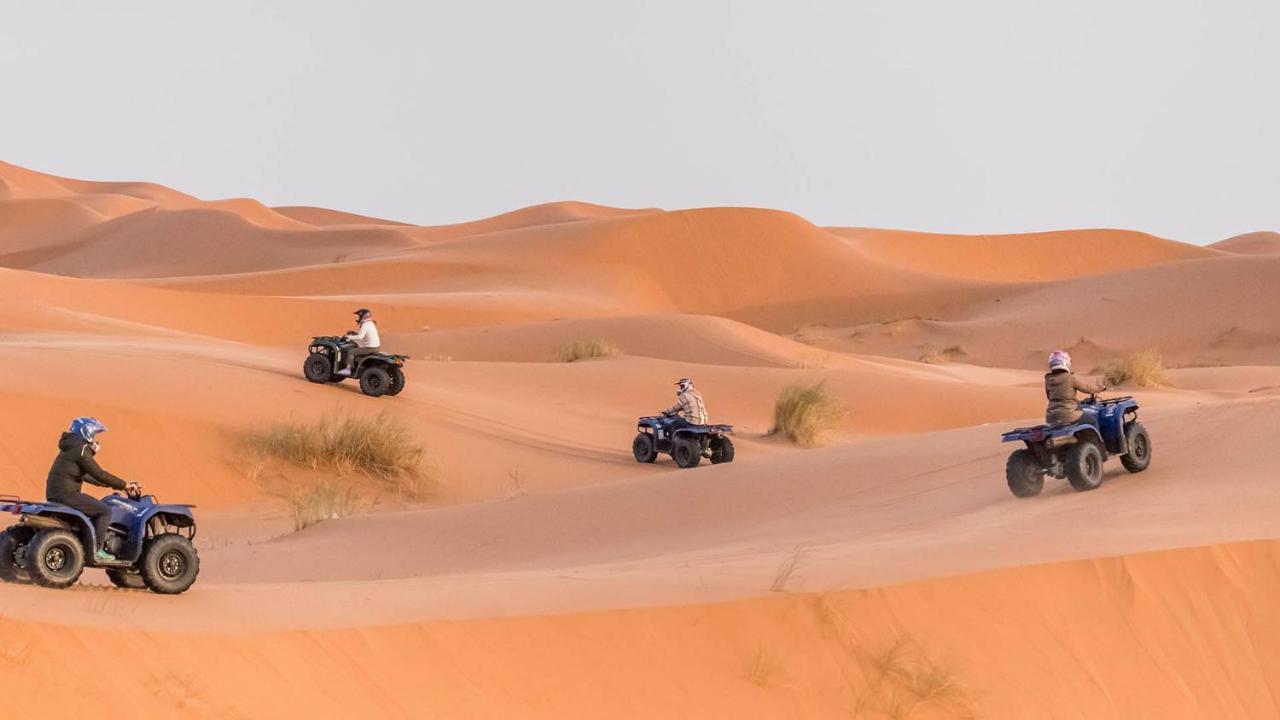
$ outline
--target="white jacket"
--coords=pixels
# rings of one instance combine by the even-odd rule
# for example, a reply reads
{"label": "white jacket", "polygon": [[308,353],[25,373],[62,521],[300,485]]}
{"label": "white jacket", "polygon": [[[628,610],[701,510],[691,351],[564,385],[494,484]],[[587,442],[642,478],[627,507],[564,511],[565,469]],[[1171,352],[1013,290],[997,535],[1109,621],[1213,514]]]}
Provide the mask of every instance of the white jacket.
{"label": "white jacket", "polygon": [[371,320],[366,320],[360,324],[359,330],[355,333],[350,333],[349,336],[359,347],[364,348],[380,347],[380,337],[375,322]]}

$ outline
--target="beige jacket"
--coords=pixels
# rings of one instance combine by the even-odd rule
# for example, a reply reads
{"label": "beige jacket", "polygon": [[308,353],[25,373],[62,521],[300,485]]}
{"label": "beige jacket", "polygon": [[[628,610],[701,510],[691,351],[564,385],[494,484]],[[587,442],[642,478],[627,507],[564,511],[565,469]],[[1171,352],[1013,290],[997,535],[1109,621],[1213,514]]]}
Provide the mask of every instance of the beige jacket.
{"label": "beige jacket", "polygon": [[1045,390],[1048,401],[1045,421],[1051,424],[1065,424],[1074,422],[1080,418],[1082,414],[1076,392],[1095,394],[1103,391],[1102,386],[1089,383],[1078,378],[1071,373],[1065,372],[1051,372],[1045,375]]}
{"label": "beige jacket", "polygon": [[682,417],[691,424],[702,425],[707,423],[708,416],[702,396],[695,388],[678,394],[676,403],[664,412],[668,414],[675,414]]}

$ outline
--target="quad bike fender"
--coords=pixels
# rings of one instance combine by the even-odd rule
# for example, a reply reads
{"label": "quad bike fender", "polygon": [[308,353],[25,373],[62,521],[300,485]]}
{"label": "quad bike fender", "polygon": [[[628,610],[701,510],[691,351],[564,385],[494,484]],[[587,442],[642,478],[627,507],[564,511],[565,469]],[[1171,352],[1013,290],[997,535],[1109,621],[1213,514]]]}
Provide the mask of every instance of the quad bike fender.
{"label": "quad bike fender", "polygon": [[96,547],[95,531],[93,525],[86,516],[73,508],[60,506],[52,507],[47,505],[35,506],[28,505],[24,507],[22,523],[38,529],[67,529],[75,533],[85,547],[90,548]]}

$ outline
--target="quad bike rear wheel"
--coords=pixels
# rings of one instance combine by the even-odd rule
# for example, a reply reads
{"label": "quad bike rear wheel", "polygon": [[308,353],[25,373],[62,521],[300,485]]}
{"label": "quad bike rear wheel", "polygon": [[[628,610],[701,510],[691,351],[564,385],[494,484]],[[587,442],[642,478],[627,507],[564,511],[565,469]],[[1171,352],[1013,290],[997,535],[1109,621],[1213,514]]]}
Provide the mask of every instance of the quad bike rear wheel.
{"label": "quad bike rear wheel", "polygon": [[1087,491],[1096,489],[1101,485],[1103,477],[1103,465],[1104,459],[1101,451],[1093,441],[1081,441],[1070,447],[1068,451],[1066,461],[1066,472],[1068,481],[1076,491]]}
{"label": "quad bike rear wheel", "polygon": [[108,568],[105,571],[107,576],[111,583],[117,587],[127,589],[147,589],[146,584],[140,572],[132,569]]}
{"label": "quad bike rear wheel", "polygon": [[402,368],[397,366],[393,366],[388,369],[390,380],[390,384],[389,388],[385,393],[389,396],[396,396],[405,388],[405,377]]}
{"label": "quad bike rear wheel", "polygon": [[362,371],[360,375],[360,386],[363,393],[372,397],[379,397],[389,392],[392,384],[391,377],[387,369],[379,365],[373,365]]}
{"label": "quad bike rear wheel", "polygon": [[733,462],[735,450],[731,438],[724,436],[711,439],[710,449],[711,449],[710,463],[714,464],[729,463]]}
{"label": "quad bike rear wheel", "polygon": [[28,546],[26,567],[35,583],[48,588],[61,589],[71,586],[78,580],[84,568],[85,554],[79,538],[71,531],[60,529],[48,529],[36,533]]}
{"label": "quad bike rear wheel", "polygon": [[304,375],[311,383],[332,383],[334,368],[332,359],[326,354],[317,352],[310,354],[304,362]]}
{"label": "quad bike rear wheel", "polygon": [[24,566],[29,544],[34,532],[28,527],[14,526],[6,529],[0,533],[0,581],[15,583],[31,583],[31,574]]}
{"label": "quad bike rear wheel", "polygon": [[672,455],[678,467],[687,469],[697,467],[702,459],[700,441],[687,437],[682,437],[674,441],[672,449]]}
{"label": "quad bike rear wheel", "polygon": [[1044,483],[1044,471],[1032,452],[1027,449],[1020,449],[1011,453],[1006,463],[1006,477],[1008,486],[1013,495],[1019,498],[1033,497],[1041,493]]}
{"label": "quad bike rear wheel", "polygon": [[1138,422],[1134,422],[1126,433],[1126,441],[1128,452],[1121,457],[1121,462],[1125,469],[1131,473],[1143,472],[1149,465],[1151,461],[1151,443],[1150,438],[1144,426]]}
{"label": "quad bike rear wheel", "polygon": [[656,459],[658,455],[656,447],[656,443],[652,435],[643,432],[637,434],[633,441],[633,454],[637,462],[644,463],[653,463]]}
{"label": "quad bike rear wheel", "polygon": [[158,536],[148,544],[139,567],[141,577],[147,588],[154,592],[162,594],[178,594],[186,591],[194,583],[199,572],[199,559],[195,548],[187,537],[174,533],[166,533]]}

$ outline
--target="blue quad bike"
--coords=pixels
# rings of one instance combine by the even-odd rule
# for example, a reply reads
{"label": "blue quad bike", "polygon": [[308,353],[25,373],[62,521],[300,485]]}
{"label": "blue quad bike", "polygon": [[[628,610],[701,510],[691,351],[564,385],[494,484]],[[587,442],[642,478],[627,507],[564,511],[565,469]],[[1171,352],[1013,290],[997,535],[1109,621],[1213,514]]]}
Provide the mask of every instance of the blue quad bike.
{"label": "blue quad bike", "polygon": [[660,453],[671,455],[679,468],[695,468],[705,455],[714,464],[733,462],[734,448],[730,435],[734,426],[725,424],[705,425],[691,425],[675,428],[676,416],[663,414],[658,416],[641,417],[638,421],[638,433],[633,442],[633,455],[638,463],[653,463]]}
{"label": "blue quad bike", "polygon": [[146,589],[163,594],[179,594],[190,588],[199,573],[199,559],[193,544],[196,528],[192,505],[158,504],[153,495],[123,495],[112,493],[102,499],[110,510],[110,523],[104,548],[119,560],[102,564],[95,560],[95,529],[88,517],[71,507],[52,502],[25,501],[15,496],[0,496],[0,511],[19,516],[19,521],[0,533],[0,580],[17,583],[33,583],[60,590],[76,583],[85,567],[103,568],[112,584],[123,588]]}
{"label": "blue quad bike", "polygon": [[350,378],[357,378],[362,392],[366,395],[374,397],[398,395],[405,386],[404,365],[409,356],[383,353],[374,353],[360,358],[353,372],[349,375],[339,371],[345,364],[346,354],[357,346],[343,336],[315,336],[309,347],[309,353],[303,368],[305,378],[314,383],[337,383]]}
{"label": "blue quad bike", "polygon": [[1013,451],[1006,462],[1006,479],[1010,491],[1019,498],[1032,497],[1042,492],[1045,474],[1067,480],[1076,491],[1094,490],[1102,484],[1104,463],[1110,456],[1118,456],[1125,469],[1132,473],[1144,472],[1151,462],[1152,443],[1147,431],[1137,419],[1138,402],[1130,396],[1101,400],[1095,395],[1081,403],[1081,407],[1097,413],[1098,425],[1085,422],[1056,425],[1048,424],[1019,428],[1003,434],[1003,442],[1022,442],[1027,447]]}

